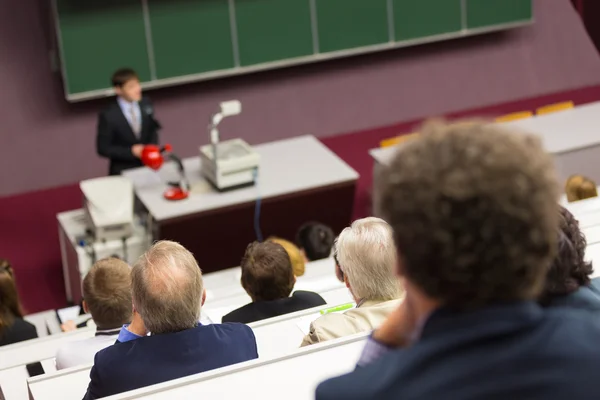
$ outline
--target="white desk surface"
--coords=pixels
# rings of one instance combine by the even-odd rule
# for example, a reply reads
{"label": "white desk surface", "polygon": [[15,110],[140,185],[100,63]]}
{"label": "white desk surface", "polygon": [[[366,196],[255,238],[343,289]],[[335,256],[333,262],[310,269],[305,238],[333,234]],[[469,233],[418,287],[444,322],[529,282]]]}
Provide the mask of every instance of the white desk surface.
{"label": "white desk surface", "polygon": [[43,360],[55,357],[56,353],[60,346],[67,342],[86,339],[94,336],[95,328],[83,328],[72,332],[61,333],[41,338],[33,339],[1,347],[0,350],[0,370]]}
{"label": "white desk surface", "polygon": [[[29,375],[25,365],[19,365],[19,366],[2,370],[0,372],[0,389],[5,400],[25,400],[29,398],[29,395],[27,385],[27,381]],[[51,373],[56,372],[55,358],[44,360],[40,360],[45,373]]]}
{"label": "white desk surface", "polygon": [[[579,106],[572,109],[549,114],[542,115],[520,120],[502,123],[505,127],[512,127],[522,131],[537,134],[541,137],[545,148],[549,152],[555,154],[566,153],[600,144],[600,117],[600,101]],[[368,152],[378,163],[387,164],[394,153],[396,146],[373,149]]]}
{"label": "white desk surface", "polygon": [[582,233],[585,235],[586,241],[588,245],[588,246],[593,244],[600,243],[600,225],[593,225],[595,226],[584,227],[586,228],[581,228]]}
{"label": "white desk surface", "polygon": [[303,400],[314,399],[315,389],[323,380],[349,372],[353,370],[360,355],[367,333],[353,336],[305,347],[292,354],[267,361],[256,360],[160,384],[106,398],[111,400],[150,399],[154,400],[163,399],[213,398],[217,399],[258,398],[265,400],[279,400],[283,398],[290,400]]}
{"label": "white desk surface", "polygon": [[563,204],[563,206],[569,210],[573,214],[582,218],[586,216],[591,213],[595,213],[600,212],[600,197],[596,197],[573,202],[571,203]]}
{"label": "white desk surface", "polygon": [[82,399],[86,392],[89,382],[89,376],[92,365],[88,365],[61,370],[51,374],[30,378],[26,381],[31,394],[31,398],[35,400],[78,400]]}
{"label": "white desk surface", "polygon": [[137,195],[156,221],[162,221],[183,216],[255,201],[259,194],[264,199],[357,180],[360,175],[315,138],[309,135],[253,146],[254,150],[259,153],[261,157],[258,182],[256,186],[220,193],[212,189],[201,176],[199,157],[188,158],[183,160],[186,175],[191,185],[191,193],[188,199],[174,202],[165,200],[162,194],[168,181],[178,180],[174,164],[168,162],[157,172],[145,167],[126,171],[122,174],[132,181]]}
{"label": "white desk surface", "polygon": [[595,244],[588,245],[586,249],[585,255],[585,259],[592,262],[594,271],[591,278],[595,278],[600,277],[600,243],[593,243]]}

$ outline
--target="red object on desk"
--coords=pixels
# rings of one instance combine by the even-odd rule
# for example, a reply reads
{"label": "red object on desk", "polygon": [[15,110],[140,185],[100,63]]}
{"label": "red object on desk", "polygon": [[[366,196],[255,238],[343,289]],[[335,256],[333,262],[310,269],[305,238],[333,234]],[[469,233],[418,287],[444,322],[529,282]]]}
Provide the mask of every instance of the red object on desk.
{"label": "red object on desk", "polygon": [[[156,171],[160,169],[164,162],[164,152],[171,158],[175,158],[172,153],[172,149],[171,145],[167,144],[162,147],[155,145],[145,145],[141,157],[142,163],[146,166]],[[181,176],[181,181],[175,185],[170,183],[170,187],[166,189],[163,195],[165,199],[173,201],[186,199],[189,195],[185,185],[182,185],[184,179],[181,162],[178,162]]]}

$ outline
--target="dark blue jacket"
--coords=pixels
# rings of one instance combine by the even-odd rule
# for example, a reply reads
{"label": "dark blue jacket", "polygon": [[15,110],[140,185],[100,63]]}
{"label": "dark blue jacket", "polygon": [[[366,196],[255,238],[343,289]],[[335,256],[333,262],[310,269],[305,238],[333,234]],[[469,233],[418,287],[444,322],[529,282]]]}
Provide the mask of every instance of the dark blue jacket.
{"label": "dark blue jacket", "polygon": [[90,375],[91,381],[84,399],[95,399],[155,384],[258,358],[256,341],[252,330],[247,325],[232,323],[201,326],[176,333],[153,335],[122,343],[117,343],[97,353]]}
{"label": "dark blue jacket", "polygon": [[575,292],[565,296],[557,296],[551,299],[548,306],[555,307],[568,307],[600,311],[600,278],[595,278],[591,280],[590,284],[586,286],[582,286],[577,290]]}
{"label": "dark blue jacket", "polygon": [[419,341],[411,347],[390,352],[372,364],[346,375],[328,380],[317,387],[316,400],[342,399],[347,400],[367,399],[388,400],[424,399],[475,400],[496,400],[519,399],[533,400],[596,399],[600,390],[600,314],[585,310],[560,307],[544,309],[534,303],[526,302],[488,308],[468,313],[454,313],[447,310],[437,310],[426,322]]}

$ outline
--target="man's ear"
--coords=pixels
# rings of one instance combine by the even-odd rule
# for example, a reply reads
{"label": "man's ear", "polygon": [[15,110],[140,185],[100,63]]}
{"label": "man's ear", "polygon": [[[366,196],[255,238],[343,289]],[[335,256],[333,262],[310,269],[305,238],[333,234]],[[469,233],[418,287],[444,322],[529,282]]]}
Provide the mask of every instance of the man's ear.
{"label": "man's ear", "polygon": [[351,290],[351,287],[346,274],[344,274],[344,282],[347,288]]}
{"label": "man's ear", "polygon": [[203,306],[205,302],[206,298],[206,289],[204,289],[203,292],[201,302],[201,306]]}
{"label": "man's ear", "polygon": [[82,305],[84,313],[88,314],[89,313],[89,309],[87,304],[85,300],[83,300],[82,303]]}

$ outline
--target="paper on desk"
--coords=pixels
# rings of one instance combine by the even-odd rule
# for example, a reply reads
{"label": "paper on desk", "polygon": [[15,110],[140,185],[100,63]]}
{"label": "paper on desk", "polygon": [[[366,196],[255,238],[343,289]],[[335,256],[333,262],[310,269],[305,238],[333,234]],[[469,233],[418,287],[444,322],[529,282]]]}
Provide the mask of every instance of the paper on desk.
{"label": "paper on desk", "polygon": [[320,312],[319,313],[311,314],[304,317],[299,318],[296,322],[296,324],[301,331],[307,336],[310,332],[310,326],[312,322],[321,316]]}
{"label": "paper on desk", "polygon": [[192,183],[190,189],[190,193],[195,194],[203,194],[213,192],[214,190],[210,184],[204,179],[203,179],[196,182]]}

